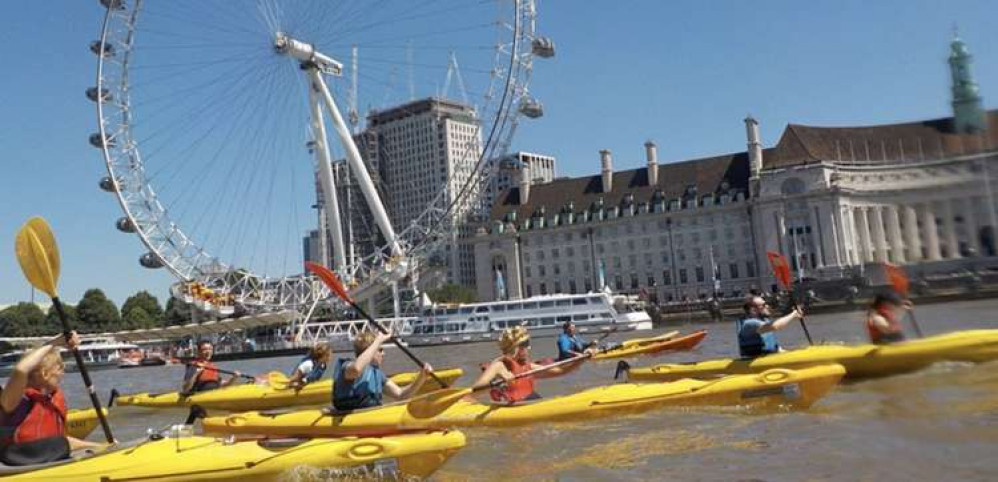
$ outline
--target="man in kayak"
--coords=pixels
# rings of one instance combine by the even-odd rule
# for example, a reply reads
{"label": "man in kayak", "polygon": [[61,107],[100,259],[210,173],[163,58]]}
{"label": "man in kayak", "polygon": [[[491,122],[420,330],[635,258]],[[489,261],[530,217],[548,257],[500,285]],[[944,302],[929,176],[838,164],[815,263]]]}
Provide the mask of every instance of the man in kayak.
{"label": "man in kayak", "polygon": [[23,356],[16,365],[0,397],[0,462],[9,465],[33,465],[68,458],[72,450],[102,446],[97,444],[65,435],[65,424],[67,413],[65,398],[59,385],[64,375],[65,366],[60,354],[60,348],[71,348],[79,345],[79,337],[73,332],[68,340],[61,335]]}
{"label": "man in kayak", "polygon": [[513,403],[542,398],[534,391],[534,379],[551,378],[566,374],[578,368],[584,359],[561,366],[520,379],[515,378],[518,374],[544,367],[531,361],[530,352],[530,336],[528,330],[521,326],[506,329],[502,332],[499,342],[502,356],[492,361],[475,382],[473,387],[483,387],[489,385],[493,379],[500,378],[507,382],[503,388],[492,390],[489,394],[494,401]]}
{"label": "man in kayak", "polygon": [[226,381],[221,379],[216,365],[210,361],[213,355],[213,344],[207,340],[203,340],[198,343],[198,354],[195,360],[187,364],[184,377],[181,393],[188,395],[194,393],[212,390],[230,385],[242,375],[238,372],[234,372]]}
{"label": "man in kayak", "polygon": [[559,351],[558,360],[559,361],[583,355],[596,343],[594,342],[587,343],[577,332],[576,326],[570,321],[566,321],[563,325],[563,333],[559,335],[557,341],[558,353]]}
{"label": "man in kayak", "polygon": [[890,292],[876,295],[867,313],[866,326],[872,344],[887,344],[904,341],[905,337],[898,317],[900,310],[909,310],[913,307],[910,301],[901,299],[896,293]]}
{"label": "man in kayak", "polygon": [[750,296],[743,307],[745,315],[736,322],[736,326],[741,357],[752,358],[781,351],[775,332],[784,329],[793,321],[801,318],[803,314],[797,306],[792,312],[774,320],[770,318],[771,312],[768,304],[761,296]]}
{"label": "man in kayak", "polygon": [[301,360],[289,378],[288,386],[295,389],[299,389],[307,384],[321,379],[331,358],[332,353],[328,344],[320,343],[312,347],[306,357]]}
{"label": "man in kayak", "polygon": [[369,331],[364,331],[356,336],[353,343],[356,360],[338,359],[335,365],[332,403],[335,409],[343,411],[380,406],[385,393],[398,400],[407,399],[418,392],[432,371],[430,364],[424,364],[414,382],[403,389],[387,378],[381,368],[384,357],[383,343],[392,337],[387,334],[375,334]]}

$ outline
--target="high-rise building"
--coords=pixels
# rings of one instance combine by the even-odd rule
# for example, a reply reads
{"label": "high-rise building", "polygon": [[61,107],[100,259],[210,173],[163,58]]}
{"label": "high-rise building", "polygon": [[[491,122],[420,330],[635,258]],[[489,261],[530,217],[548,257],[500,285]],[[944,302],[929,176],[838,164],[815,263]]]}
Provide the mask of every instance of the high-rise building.
{"label": "high-rise building", "polygon": [[482,202],[485,212],[489,211],[500,193],[520,183],[526,174],[531,185],[535,185],[548,183],[553,181],[555,177],[555,157],[520,151],[491,160],[488,168],[495,171],[494,175],[488,180],[488,185],[482,198]]}

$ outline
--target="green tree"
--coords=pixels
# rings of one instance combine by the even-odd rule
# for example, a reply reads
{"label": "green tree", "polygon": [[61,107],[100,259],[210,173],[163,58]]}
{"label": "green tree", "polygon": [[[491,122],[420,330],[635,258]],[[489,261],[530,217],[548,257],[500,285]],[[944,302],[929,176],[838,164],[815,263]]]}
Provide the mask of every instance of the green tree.
{"label": "green tree", "polygon": [[123,319],[124,321],[124,329],[139,329],[150,328],[158,326],[158,322],[141,307],[133,307]]}
{"label": "green tree", "polygon": [[432,301],[440,303],[472,303],[477,300],[477,296],[474,290],[465,286],[452,283],[448,283],[435,290],[428,290],[427,294]]}
{"label": "green tree", "polygon": [[45,316],[41,309],[33,303],[21,302],[14,306],[9,307],[0,312],[0,332],[5,336],[17,337],[22,336],[33,336],[40,335],[45,323]]}
{"label": "green tree", "polygon": [[184,304],[171,296],[166,303],[166,308],[164,316],[164,322],[166,326],[181,325],[190,323],[190,312],[188,307]]}
{"label": "green tree", "polygon": [[[160,305],[157,298],[143,289],[127,299],[121,309],[121,314],[126,326],[130,329],[148,328],[162,325],[164,314],[163,310]],[[141,323],[138,322],[139,316],[132,313],[135,309],[142,309],[143,313]]]}
{"label": "green tree", "polygon": [[94,288],[86,291],[76,308],[80,324],[79,332],[93,332],[116,331],[121,325],[121,318],[118,310],[114,303],[108,299],[102,290]]}
{"label": "green tree", "polygon": [[[54,305],[49,307],[45,318],[43,335],[55,335],[62,332],[62,325]],[[79,330],[79,322],[76,307],[67,304],[63,304],[63,308],[70,326],[70,327]]]}

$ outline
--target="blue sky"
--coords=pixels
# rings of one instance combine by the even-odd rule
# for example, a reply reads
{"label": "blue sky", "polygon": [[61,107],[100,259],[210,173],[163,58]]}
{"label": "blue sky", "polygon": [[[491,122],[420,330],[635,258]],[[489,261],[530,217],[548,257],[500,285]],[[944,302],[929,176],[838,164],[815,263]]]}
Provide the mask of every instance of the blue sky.
{"label": "blue sky", "polygon": [[[546,116],[523,123],[514,143],[517,148],[556,155],[559,175],[584,175],[598,171],[598,150],[613,149],[616,169],[642,166],[644,140],[656,140],[663,163],[745,149],[743,119],[749,112],[760,121],[765,145],[773,145],[787,123],[822,125],[864,125],[948,116],[949,76],[945,61],[954,23],[975,56],[974,72],[988,107],[998,92],[998,33],[993,23],[998,7],[987,1],[675,1],[597,1],[541,0],[538,30],[556,40],[557,57],[536,62],[531,91],[545,104]],[[13,237],[22,222],[32,215],[43,215],[52,223],[63,254],[62,297],[74,304],[88,287],[101,287],[118,303],[141,288],[164,299],[171,279],[165,272],[142,269],[136,261],[143,251],[137,238],[116,232],[112,222],[122,215],[113,197],[97,189],[97,182],[106,172],[97,151],[85,142],[96,122],[93,106],[82,93],[94,83],[95,61],[86,46],[98,33],[100,14],[96,0],[18,3],[17,14],[0,18],[0,56],[5,66],[0,81],[0,156],[4,201],[0,207],[0,305],[27,299],[31,294],[13,255]]]}

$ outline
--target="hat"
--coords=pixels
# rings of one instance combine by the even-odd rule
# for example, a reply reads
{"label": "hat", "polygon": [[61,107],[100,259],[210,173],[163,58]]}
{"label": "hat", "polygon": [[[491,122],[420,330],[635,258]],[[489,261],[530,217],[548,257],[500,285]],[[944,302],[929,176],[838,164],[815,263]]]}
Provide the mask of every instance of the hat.
{"label": "hat", "polygon": [[500,337],[499,344],[501,351],[506,354],[512,353],[518,345],[526,341],[529,341],[530,337],[528,330],[522,326],[517,326],[512,328],[508,328],[503,331]]}

